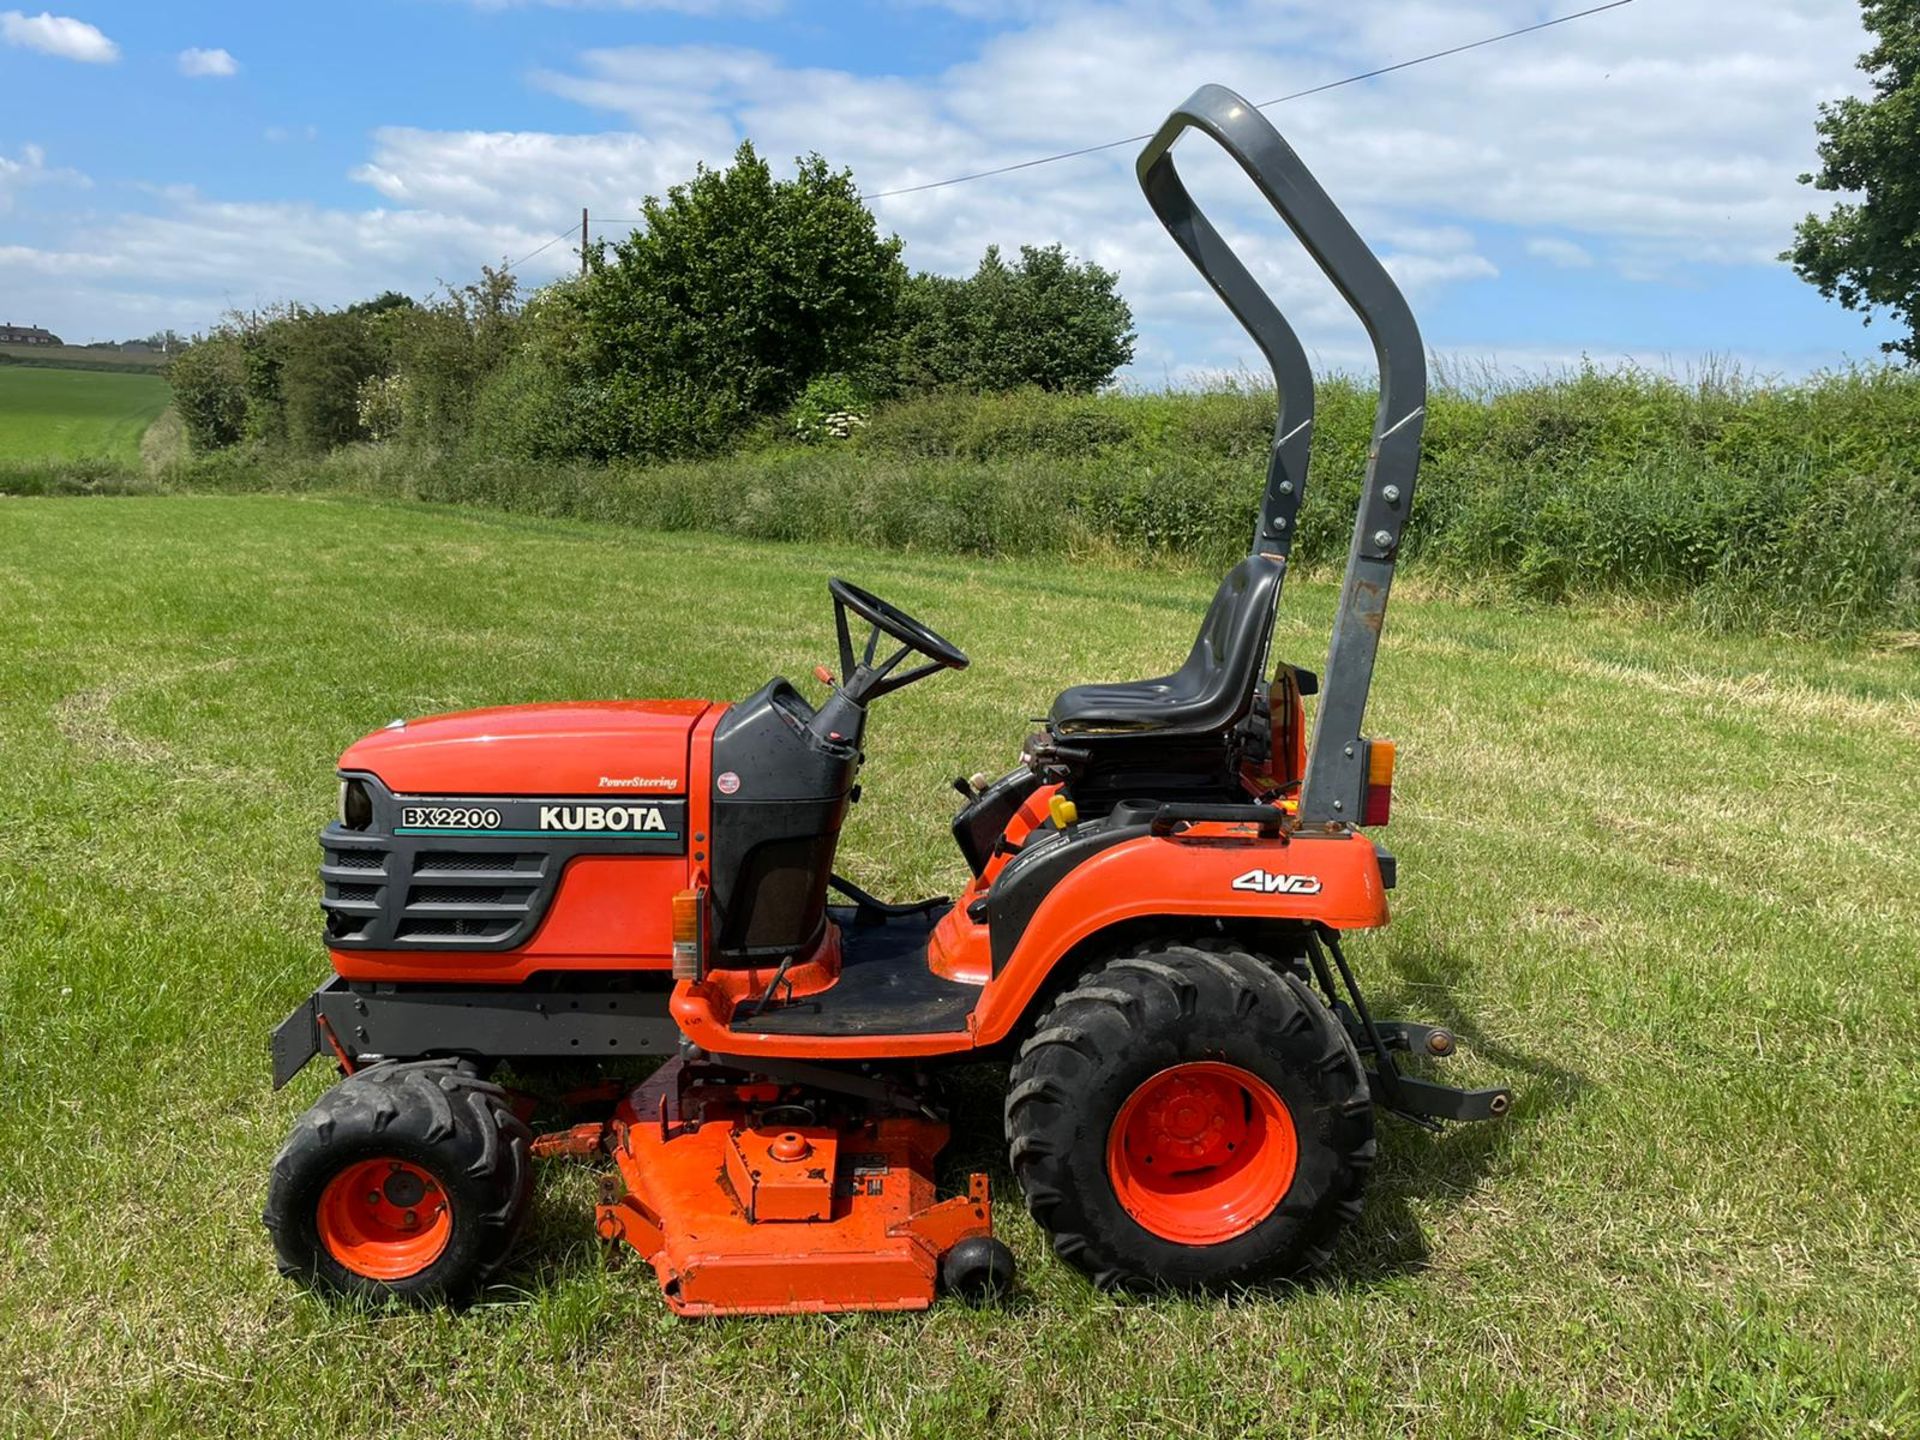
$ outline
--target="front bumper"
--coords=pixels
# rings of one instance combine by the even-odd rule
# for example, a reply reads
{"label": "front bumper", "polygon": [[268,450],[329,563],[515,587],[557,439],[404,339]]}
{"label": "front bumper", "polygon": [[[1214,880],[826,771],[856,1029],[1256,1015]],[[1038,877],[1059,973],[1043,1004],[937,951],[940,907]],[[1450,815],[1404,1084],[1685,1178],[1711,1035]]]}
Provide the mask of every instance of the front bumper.
{"label": "front bumper", "polygon": [[577,1061],[671,1054],[680,1037],[667,1009],[671,988],[666,976],[625,984],[602,982],[601,988],[521,988],[351,983],[335,975],[276,1026],[269,1040],[275,1090],[290,1082],[313,1058],[337,1044],[348,1062],[466,1055],[486,1059],[566,1058]]}

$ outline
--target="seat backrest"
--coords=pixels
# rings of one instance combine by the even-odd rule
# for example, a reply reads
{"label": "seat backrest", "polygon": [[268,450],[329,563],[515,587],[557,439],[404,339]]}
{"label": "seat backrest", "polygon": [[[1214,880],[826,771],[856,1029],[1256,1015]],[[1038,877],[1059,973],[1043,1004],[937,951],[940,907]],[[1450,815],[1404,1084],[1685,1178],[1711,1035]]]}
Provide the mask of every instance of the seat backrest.
{"label": "seat backrest", "polygon": [[1190,655],[1172,679],[1181,699],[1179,729],[1190,732],[1226,729],[1248,714],[1261,680],[1286,562],[1276,557],[1256,552],[1240,562],[1224,577],[1204,618]]}

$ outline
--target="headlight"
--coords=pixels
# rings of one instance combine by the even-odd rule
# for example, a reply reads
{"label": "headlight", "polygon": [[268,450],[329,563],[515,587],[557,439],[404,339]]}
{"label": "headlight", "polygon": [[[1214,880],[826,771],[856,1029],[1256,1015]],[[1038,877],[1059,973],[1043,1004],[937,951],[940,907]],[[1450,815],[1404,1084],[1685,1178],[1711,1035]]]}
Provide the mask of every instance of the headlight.
{"label": "headlight", "polygon": [[342,780],[339,791],[339,822],[344,828],[352,830],[365,830],[370,828],[373,820],[371,798],[365,785],[357,780]]}

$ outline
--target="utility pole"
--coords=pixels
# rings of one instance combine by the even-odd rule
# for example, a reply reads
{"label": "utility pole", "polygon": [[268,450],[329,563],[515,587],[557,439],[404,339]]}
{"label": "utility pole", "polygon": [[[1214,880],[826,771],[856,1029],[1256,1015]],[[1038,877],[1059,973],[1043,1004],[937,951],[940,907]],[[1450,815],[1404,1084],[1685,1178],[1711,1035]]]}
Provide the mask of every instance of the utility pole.
{"label": "utility pole", "polygon": [[581,213],[580,256],[581,276],[586,276],[589,238],[589,221],[588,208],[583,206]]}

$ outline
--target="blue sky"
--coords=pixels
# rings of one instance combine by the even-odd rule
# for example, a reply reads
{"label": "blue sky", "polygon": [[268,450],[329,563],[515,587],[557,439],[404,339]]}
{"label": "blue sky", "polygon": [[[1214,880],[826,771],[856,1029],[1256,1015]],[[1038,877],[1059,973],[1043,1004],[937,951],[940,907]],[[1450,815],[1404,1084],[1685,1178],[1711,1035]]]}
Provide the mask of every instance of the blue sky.
{"label": "blue sky", "polygon": [[[829,5],[790,0],[398,0],[385,4],[62,4],[0,15],[0,319],[48,325],[74,341],[206,326],[224,309],[290,298],[337,305],[392,286],[417,293],[541,246],[590,206],[608,235],[641,199],[751,137],[779,161],[815,148],[878,191],[1145,131],[1200,81],[1220,80],[1258,100],[1576,9],[1582,0],[1290,0],[1238,5],[1217,0],[893,0]],[[1434,350],[1450,360],[1530,371],[1596,357],[1684,371],[1719,359],[1780,375],[1876,356],[1880,334],[1820,298],[1773,259],[1816,196],[1793,179],[1812,164],[1815,104],[1861,87],[1852,63],[1865,44],[1854,0],[1778,0],[1728,25],[1725,0],[1638,0],[1623,9],[1270,111],[1403,281]],[[1123,150],[874,205],[918,268],[965,272],[986,245],[1059,242],[1118,271],[1142,332],[1133,379],[1151,385],[1249,365],[1252,350],[1151,221]],[[1181,152],[1197,188],[1276,290],[1324,365],[1365,369],[1365,342],[1228,167]],[[575,263],[565,240],[523,266],[535,284]]]}

